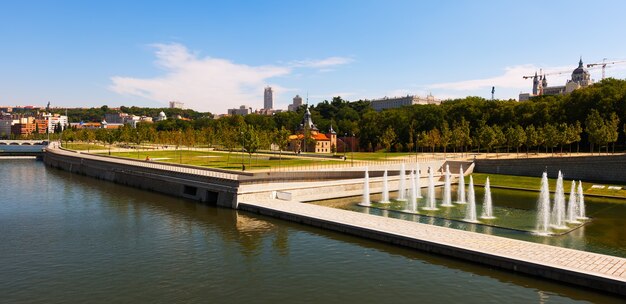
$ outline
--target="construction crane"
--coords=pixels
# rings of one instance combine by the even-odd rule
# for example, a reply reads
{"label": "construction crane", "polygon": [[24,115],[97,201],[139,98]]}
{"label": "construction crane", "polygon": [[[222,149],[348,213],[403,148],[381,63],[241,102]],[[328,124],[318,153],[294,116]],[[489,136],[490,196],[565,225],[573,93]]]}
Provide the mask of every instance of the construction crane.
{"label": "construction crane", "polygon": [[585,65],[589,68],[597,66],[601,66],[602,70],[602,79],[605,79],[605,69],[607,65],[618,64],[622,63],[626,63],[626,60],[616,61],[607,61],[606,62],[607,58],[604,58],[602,62],[598,63],[593,63]]}
{"label": "construction crane", "polygon": [[543,73],[543,72],[541,69],[538,75],[522,76],[525,79],[533,78],[536,76],[540,77],[542,80],[545,76],[550,75],[557,75],[565,73],[571,72],[571,70],[558,71],[547,73]]}

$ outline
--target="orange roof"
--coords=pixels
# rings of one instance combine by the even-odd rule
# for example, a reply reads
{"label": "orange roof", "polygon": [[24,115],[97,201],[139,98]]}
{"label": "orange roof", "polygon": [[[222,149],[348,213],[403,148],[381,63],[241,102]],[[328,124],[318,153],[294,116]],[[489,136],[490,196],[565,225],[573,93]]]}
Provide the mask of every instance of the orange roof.
{"label": "orange roof", "polygon": [[[328,141],[330,140],[326,135],[321,133],[316,133],[318,134],[312,134],[311,137],[317,141]],[[298,134],[294,135],[290,135],[289,138],[290,140],[294,140],[296,139],[300,140],[304,138],[304,135],[302,134]]]}

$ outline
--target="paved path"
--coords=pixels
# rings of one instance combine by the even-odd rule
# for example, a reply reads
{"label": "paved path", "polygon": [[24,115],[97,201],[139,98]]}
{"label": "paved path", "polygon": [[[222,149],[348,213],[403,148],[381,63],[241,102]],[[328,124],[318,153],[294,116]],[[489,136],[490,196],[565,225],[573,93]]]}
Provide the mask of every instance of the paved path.
{"label": "paved path", "polygon": [[249,198],[255,201],[239,203],[239,209],[250,211],[317,226],[429,251],[534,275],[626,295],[626,259],[617,257],[489,235],[373,215],[309,204],[276,200],[260,197]]}

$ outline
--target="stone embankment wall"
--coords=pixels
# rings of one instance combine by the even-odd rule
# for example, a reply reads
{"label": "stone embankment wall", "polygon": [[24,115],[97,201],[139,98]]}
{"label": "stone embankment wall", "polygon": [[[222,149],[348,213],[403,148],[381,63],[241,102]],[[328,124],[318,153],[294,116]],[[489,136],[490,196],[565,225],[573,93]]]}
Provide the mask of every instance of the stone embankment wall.
{"label": "stone embankment wall", "polygon": [[617,155],[570,157],[523,158],[515,159],[481,159],[475,160],[475,172],[480,173],[501,174],[540,177],[542,173],[547,170],[549,177],[556,178],[559,170],[561,171],[566,179],[570,179],[603,182],[611,182],[626,183],[626,155],[622,154]]}
{"label": "stone embankment wall", "polygon": [[44,154],[44,161],[48,166],[71,172],[138,188],[196,200],[211,204],[232,208],[236,207],[236,201],[239,181],[199,175],[185,172],[175,171],[157,167],[151,168],[132,164],[138,162],[130,160],[123,163],[112,162],[110,158],[102,156],[86,155],[64,151],[50,150]]}

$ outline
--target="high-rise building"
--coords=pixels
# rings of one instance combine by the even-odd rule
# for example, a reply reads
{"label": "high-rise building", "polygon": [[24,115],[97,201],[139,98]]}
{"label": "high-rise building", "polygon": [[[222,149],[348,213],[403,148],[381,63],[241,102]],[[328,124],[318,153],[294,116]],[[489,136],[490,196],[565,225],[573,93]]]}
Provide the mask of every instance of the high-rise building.
{"label": "high-rise building", "polygon": [[269,109],[273,109],[273,95],[272,88],[268,86],[268,87],[265,88],[264,93],[264,109],[269,110]]}
{"label": "high-rise building", "polygon": [[297,111],[302,104],[302,97],[301,97],[298,95],[296,95],[293,99],[293,103],[290,105],[288,105],[288,111]]}

